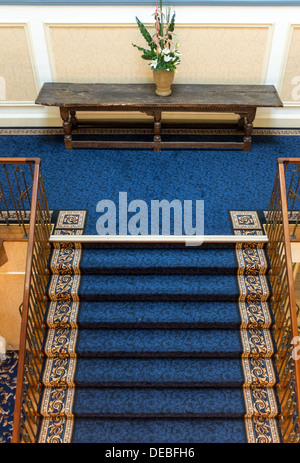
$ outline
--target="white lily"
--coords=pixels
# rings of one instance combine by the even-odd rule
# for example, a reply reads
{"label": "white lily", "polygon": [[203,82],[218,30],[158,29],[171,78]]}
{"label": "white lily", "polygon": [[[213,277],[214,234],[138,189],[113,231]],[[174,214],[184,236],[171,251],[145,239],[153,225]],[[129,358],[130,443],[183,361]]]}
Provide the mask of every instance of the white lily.
{"label": "white lily", "polygon": [[172,51],[168,48],[164,48],[162,51],[162,53],[165,55],[167,55]]}
{"label": "white lily", "polygon": [[172,59],[172,57],[170,56],[165,55],[164,57],[164,61],[167,62],[171,61]]}
{"label": "white lily", "polygon": [[154,61],[150,63],[150,67],[153,69],[156,69],[157,65],[157,59],[155,60]]}

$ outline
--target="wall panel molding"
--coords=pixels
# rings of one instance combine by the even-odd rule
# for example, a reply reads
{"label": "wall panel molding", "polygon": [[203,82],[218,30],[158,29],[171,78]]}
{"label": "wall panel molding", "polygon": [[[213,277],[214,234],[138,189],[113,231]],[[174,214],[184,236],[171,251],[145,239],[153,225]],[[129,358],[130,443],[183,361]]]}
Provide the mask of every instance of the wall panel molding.
{"label": "wall panel molding", "polygon": [[[45,23],[45,32],[52,78],[55,81],[73,81],[96,82],[152,82],[152,75],[148,63],[140,58],[140,53],[132,47],[131,42],[144,46],[145,42],[134,23],[127,24],[107,23],[59,23]],[[176,27],[177,35],[176,39],[181,43],[182,57],[182,62],[175,77],[177,83],[248,83],[261,84],[265,83],[267,74],[272,42],[273,24],[255,23],[177,23]],[[188,44],[198,42],[199,46],[192,49]],[[88,65],[91,74],[84,77]],[[107,56],[100,51],[104,49],[109,49]],[[153,25],[145,23],[148,28]],[[122,70],[121,74],[118,69],[119,65]],[[244,53],[247,48],[247,57]]]}
{"label": "wall panel molding", "polygon": [[[30,104],[34,102],[35,96],[40,89],[38,71],[36,64],[34,50],[28,22],[22,22],[6,23],[0,22],[0,34],[4,32],[4,40],[2,40],[2,51],[4,64],[2,68],[5,75],[1,78],[0,85],[4,79],[5,91],[5,96],[2,93],[1,104],[17,104],[26,102]],[[10,95],[15,96],[21,96],[23,88],[19,89],[22,84],[26,88],[25,95],[32,96],[32,99],[27,99],[21,100],[18,98],[11,98]],[[6,56],[14,58],[8,67],[5,58]],[[18,29],[24,33],[24,38],[20,32],[18,38]],[[0,55],[1,53],[1,43],[0,45]],[[1,66],[0,69],[1,74]]]}
{"label": "wall panel molding", "polygon": [[285,105],[292,106],[300,106],[300,62],[299,58],[300,54],[300,23],[298,24],[288,24],[288,32],[281,66],[281,70],[278,88],[280,94]]}

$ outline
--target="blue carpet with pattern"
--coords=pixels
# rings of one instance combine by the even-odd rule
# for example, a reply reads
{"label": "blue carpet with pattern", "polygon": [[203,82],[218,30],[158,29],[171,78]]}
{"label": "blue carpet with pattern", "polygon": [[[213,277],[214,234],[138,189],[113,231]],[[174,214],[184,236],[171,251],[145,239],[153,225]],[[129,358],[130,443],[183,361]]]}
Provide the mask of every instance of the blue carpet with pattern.
{"label": "blue carpet with pattern", "polygon": [[204,200],[205,216],[205,234],[232,234],[228,214],[228,210],[264,210],[268,208],[276,171],[276,162],[278,157],[298,157],[300,152],[300,136],[290,136],[254,135],[250,154],[238,150],[166,150],[156,153],[151,150],[134,150],[76,149],[69,151],[64,150],[63,135],[1,135],[0,144],[0,156],[25,157],[39,156],[42,160],[42,170],[50,208],[55,209],[84,209],[89,211],[86,226],[86,233],[96,234],[96,222],[100,215],[96,210],[97,203],[104,199],[112,200],[118,205],[119,192],[128,192],[128,203],[135,199],[144,200],[150,209],[151,200],[168,200],[179,199],[183,204],[184,200]]}
{"label": "blue carpet with pattern", "polygon": [[17,379],[18,355],[18,351],[11,350],[7,350],[5,358],[6,359],[0,360],[0,443],[10,443],[11,441],[13,426],[13,420],[15,396]]}

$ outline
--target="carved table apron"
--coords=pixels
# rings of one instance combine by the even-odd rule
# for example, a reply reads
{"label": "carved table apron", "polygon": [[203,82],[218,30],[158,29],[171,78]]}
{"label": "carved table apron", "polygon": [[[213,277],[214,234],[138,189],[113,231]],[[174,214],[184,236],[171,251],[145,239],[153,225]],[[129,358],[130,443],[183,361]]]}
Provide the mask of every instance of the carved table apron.
{"label": "carved table apron", "polygon": [[[279,107],[283,106],[274,86],[270,85],[202,85],[198,84],[190,85],[177,84],[172,86],[172,94],[168,97],[160,97],[155,94],[155,87],[151,84],[86,84],[64,83],[45,83],[42,88],[36,100],[36,104],[59,107],[63,124],[65,148],[70,150],[76,147],[133,148],[147,149],[152,148],[157,152],[163,148],[172,149],[176,148],[187,149],[206,149],[210,148],[219,149],[225,148],[251,151],[251,136],[257,107]],[[163,141],[161,136],[162,120],[162,113],[169,112],[210,113],[233,113],[240,116],[236,127],[244,132],[243,140],[239,142],[221,142],[213,141],[207,142]],[[118,112],[137,111],[153,117],[154,125],[154,134],[153,141],[148,142],[134,141],[88,141],[72,139],[72,131],[76,131],[80,125],[76,114],[81,111],[87,112],[110,111]]]}

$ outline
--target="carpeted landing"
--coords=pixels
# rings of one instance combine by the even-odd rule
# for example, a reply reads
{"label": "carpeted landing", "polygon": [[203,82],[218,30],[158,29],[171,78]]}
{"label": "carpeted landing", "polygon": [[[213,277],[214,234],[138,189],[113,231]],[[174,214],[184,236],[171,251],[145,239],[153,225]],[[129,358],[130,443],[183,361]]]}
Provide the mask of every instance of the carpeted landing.
{"label": "carpeted landing", "polygon": [[[52,250],[49,262],[48,307],[45,319],[47,329],[44,344],[45,359],[41,378],[43,389],[40,405],[41,421],[37,442],[110,443],[274,443],[282,441],[278,424],[279,407],[276,391],[277,375],[273,357],[276,352],[272,332],[273,319],[270,304],[271,290],[268,279],[269,264],[266,251],[261,245],[206,245],[189,247],[176,245],[92,245],[56,244]],[[255,211],[232,212],[234,233],[263,234],[262,229]],[[83,233],[83,224],[76,230],[76,220],[65,220],[66,228],[56,229],[55,234]]]}

